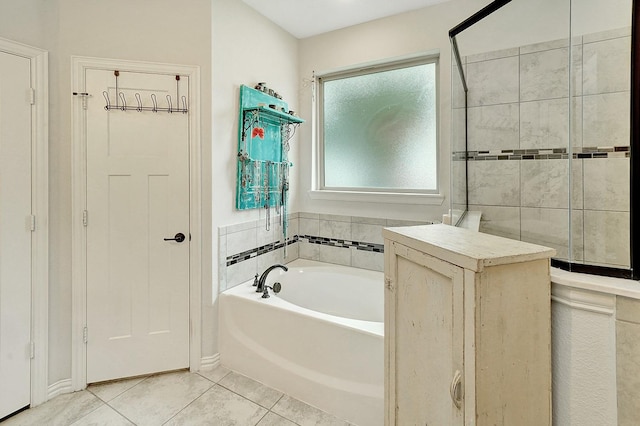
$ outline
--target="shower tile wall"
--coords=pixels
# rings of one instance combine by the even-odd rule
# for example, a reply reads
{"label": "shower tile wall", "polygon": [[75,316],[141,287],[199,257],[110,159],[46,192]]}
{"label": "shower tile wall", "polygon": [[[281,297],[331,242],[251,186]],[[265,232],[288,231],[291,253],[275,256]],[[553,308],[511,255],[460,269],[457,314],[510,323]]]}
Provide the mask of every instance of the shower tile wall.
{"label": "shower tile wall", "polygon": [[[629,267],[629,174],[630,28],[572,38],[571,50],[566,39],[466,57],[464,61],[469,89],[468,127],[469,131],[468,171],[469,209],[483,211],[481,231],[553,247],[558,251],[557,258],[608,266]],[[465,118],[462,105],[454,102],[454,146],[460,146],[465,134],[456,130]],[[464,153],[454,152],[453,179],[463,176]],[[460,202],[463,194],[453,189],[454,204]]]}
{"label": "shower tile wall", "polygon": [[254,221],[219,228],[219,288],[220,292],[249,280],[273,263],[286,263],[300,258],[378,271],[383,271],[384,264],[382,228],[392,226],[404,226],[428,224],[433,222],[420,222],[308,213],[302,212],[289,215],[287,254],[284,254],[284,241],[282,237],[282,229],[277,216],[273,218],[270,230],[266,230],[265,220]]}

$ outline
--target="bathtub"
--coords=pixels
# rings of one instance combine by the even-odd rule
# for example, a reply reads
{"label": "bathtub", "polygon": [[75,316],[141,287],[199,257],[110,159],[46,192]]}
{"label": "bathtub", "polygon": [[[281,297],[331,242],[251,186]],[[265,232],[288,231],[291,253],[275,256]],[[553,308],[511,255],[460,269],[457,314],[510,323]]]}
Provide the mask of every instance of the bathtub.
{"label": "bathtub", "polygon": [[282,292],[264,300],[250,281],[223,292],[219,297],[220,320],[220,357],[222,365],[243,374],[356,425],[369,426],[383,425],[384,403],[383,320],[384,306],[383,273],[322,263],[299,259],[288,264],[289,271],[275,270],[270,273],[267,284],[279,281],[282,285]]}

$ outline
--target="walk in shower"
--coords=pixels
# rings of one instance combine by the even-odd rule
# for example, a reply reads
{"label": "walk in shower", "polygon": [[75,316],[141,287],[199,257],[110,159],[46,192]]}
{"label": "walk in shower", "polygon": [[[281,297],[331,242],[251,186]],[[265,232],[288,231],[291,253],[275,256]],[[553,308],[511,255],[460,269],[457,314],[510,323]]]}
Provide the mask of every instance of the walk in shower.
{"label": "walk in shower", "polygon": [[469,211],[482,212],[481,231],[552,247],[558,251],[553,265],[573,270],[625,277],[634,277],[632,265],[633,215],[631,189],[632,139],[631,128],[632,0],[504,0],[494,2],[452,30],[452,210],[459,218]]}

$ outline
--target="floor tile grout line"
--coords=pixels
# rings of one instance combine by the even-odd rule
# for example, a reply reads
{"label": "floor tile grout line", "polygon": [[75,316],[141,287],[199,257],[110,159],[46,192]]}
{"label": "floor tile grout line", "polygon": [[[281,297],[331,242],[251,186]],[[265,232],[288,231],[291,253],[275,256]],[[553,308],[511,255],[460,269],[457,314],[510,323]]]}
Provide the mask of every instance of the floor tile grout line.
{"label": "floor tile grout line", "polygon": [[270,410],[267,410],[261,418],[256,422],[254,426],[258,426],[261,421],[270,413]]}
{"label": "floor tile grout line", "polygon": [[162,425],[166,424],[177,416],[202,397],[217,385],[216,383],[212,383],[211,386],[210,386],[199,395],[193,399],[187,404],[172,416],[163,422]]}
{"label": "floor tile grout line", "polygon": [[118,397],[130,390],[134,388],[146,380],[153,375],[149,375],[142,380],[138,383],[130,388],[122,392],[108,401],[103,401],[104,405],[108,407],[115,412],[121,416],[125,419],[130,423],[137,426],[137,423],[128,417],[122,412],[115,407],[110,404],[110,402],[115,400]]}
{"label": "floor tile grout line", "polygon": [[104,404],[111,409],[121,416],[129,422],[134,425],[137,425],[137,423],[133,421],[133,420],[129,418],[123,413],[119,411],[119,410],[105,402]]}
{"label": "floor tile grout line", "polygon": [[92,413],[93,413],[99,409],[104,405],[106,405],[106,403],[95,395],[93,396],[96,397],[101,404],[94,409],[85,413],[85,414],[76,419],[71,423],[70,424],[72,425],[76,423],[86,417]]}
{"label": "floor tile grout line", "polygon": [[[272,412],[273,408],[284,398],[285,394],[284,392],[281,392],[281,395],[275,403],[269,409],[270,412]],[[274,412],[274,414],[278,414],[276,413]],[[284,416],[280,416],[283,417],[284,419]]]}
{"label": "floor tile grout line", "polygon": [[195,372],[195,374],[196,374],[203,378],[208,380],[214,384],[217,384],[230,374],[233,371],[229,370],[221,377],[221,378],[216,381],[212,380],[211,378],[207,377],[204,375],[199,371]]}
{"label": "floor tile grout line", "polygon": [[[144,377],[144,379],[119,393],[107,401],[103,399],[98,395],[92,391],[90,389],[90,385],[86,387],[86,390],[91,393],[102,401],[107,404],[111,401],[117,398],[123,394],[136,387],[154,375],[149,375],[147,376],[138,376],[140,377]],[[123,380],[129,380],[127,379],[121,379],[117,380],[109,381],[112,383],[116,383]],[[110,383],[108,382],[102,382],[105,383]],[[128,378],[131,379],[135,379],[133,378]]]}
{"label": "floor tile grout line", "polygon": [[[163,425],[167,423],[174,418],[181,412],[191,405],[197,400],[199,399],[216,386],[217,386],[230,392],[255,405],[258,407],[266,410],[265,414],[264,414],[256,424],[257,425],[271,410],[254,401],[253,401],[242,395],[226,387],[218,382],[219,383],[214,383],[201,395],[196,398],[172,417],[164,422]],[[220,379],[221,380],[225,377],[229,375],[232,371],[231,370]],[[282,394],[276,403],[285,395]],[[279,416],[288,420],[285,416]]]}
{"label": "floor tile grout line", "polygon": [[[282,394],[275,403],[269,408],[266,407],[256,402],[251,400],[245,396],[219,383],[217,385],[231,392],[252,403],[258,406],[267,410],[267,413],[265,413],[265,417],[269,412],[291,422],[298,426],[300,426],[300,424],[282,414],[273,411],[273,409],[287,394],[276,389],[267,386],[253,379],[257,383],[261,384],[261,385],[280,393]],[[258,423],[264,418],[263,416]],[[240,374],[239,372],[235,374]]]}
{"label": "floor tile grout line", "polygon": [[273,409],[284,397],[289,395],[282,393],[281,397],[276,402],[269,410],[269,412],[284,419],[289,421],[294,424],[298,426],[302,426],[300,424],[282,414],[273,411]]}
{"label": "floor tile grout line", "polygon": [[[161,376],[165,374],[175,373],[177,371],[171,371],[169,372],[163,372],[151,374],[145,377],[143,380],[117,395],[109,400],[109,402],[103,401],[105,405],[106,405],[124,418],[128,421],[134,425],[138,424],[135,422],[109,403],[130,390],[131,390],[147,380],[152,377]],[[211,389],[215,384],[212,380],[201,376],[197,372],[193,374],[196,374],[197,374],[204,379],[209,381],[211,384],[203,393],[196,397],[192,400],[184,407],[180,409],[177,413],[162,423],[163,425],[172,419],[199,398]],[[179,371],[188,372],[186,373],[192,374],[192,373],[187,370],[177,370]]]}
{"label": "floor tile grout line", "polygon": [[[269,411],[271,411],[271,409],[267,407],[266,407],[259,403],[254,401],[234,390],[229,388],[222,384],[218,383],[216,384],[229,392],[233,393],[254,404]],[[277,392],[282,394],[278,399],[272,406],[271,408],[277,404],[277,403],[284,395],[285,394],[281,392],[267,386],[256,381],[258,383],[270,389],[277,391]]]}
{"label": "floor tile grout line", "polygon": [[269,410],[267,414],[265,414],[265,416],[269,413],[271,413],[279,417],[288,421],[297,426],[303,426],[299,423],[298,423],[291,419],[283,415],[270,410]]}
{"label": "floor tile grout line", "polygon": [[103,400],[92,392],[87,391],[96,397],[101,404],[93,410],[90,411],[81,417],[75,420],[71,425],[72,425],[83,419],[103,407],[106,407],[112,410],[121,416],[133,425],[137,424],[134,422],[108,403],[108,402]]}

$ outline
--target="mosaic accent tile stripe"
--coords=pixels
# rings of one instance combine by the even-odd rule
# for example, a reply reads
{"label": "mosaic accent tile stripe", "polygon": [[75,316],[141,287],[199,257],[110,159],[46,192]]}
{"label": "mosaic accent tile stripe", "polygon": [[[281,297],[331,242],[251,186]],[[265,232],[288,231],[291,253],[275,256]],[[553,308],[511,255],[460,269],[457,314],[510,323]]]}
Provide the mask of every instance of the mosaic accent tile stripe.
{"label": "mosaic accent tile stripe", "polygon": [[354,241],[313,236],[304,235],[299,237],[299,239],[314,244],[326,245],[336,247],[349,248],[354,247],[358,250],[375,252],[384,253],[384,244],[378,244]]}
{"label": "mosaic accent tile stripe", "polygon": [[[227,257],[226,260],[226,265],[227,267],[241,262],[258,256],[263,254],[268,253],[281,248],[285,246],[285,243],[281,241],[270,243],[265,245],[244,251]],[[298,242],[298,234],[292,237],[287,239],[286,245],[290,245],[294,243]]]}
{"label": "mosaic accent tile stripe", "polygon": [[[348,248],[355,247],[357,250],[382,253],[384,252],[384,244],[379,244],[371,243],[329,238],[316,236],[304,235],[296,235],[286,240],[288,245],[301,241],[316,244],[344,248]],[[241,262],[284,247],[285,243],[278,241],[238,253],[227,257],[226,260],[226,266],[230,266]]]}
{"label": "mosaic accent tile stripe", "polygon": [[[551,148],[549,149],[522,149],[479,151],[461,151],[453,152],[453,161],[464,161],[466,159],[470,161],[513,160],[531,160],[554,159],[569,159],[569,155],[567,148]],[[631,154],[630,146],[615,146],[611,147],[574,147],[571,155],[573,159],[596,158],[630,158]]]}

